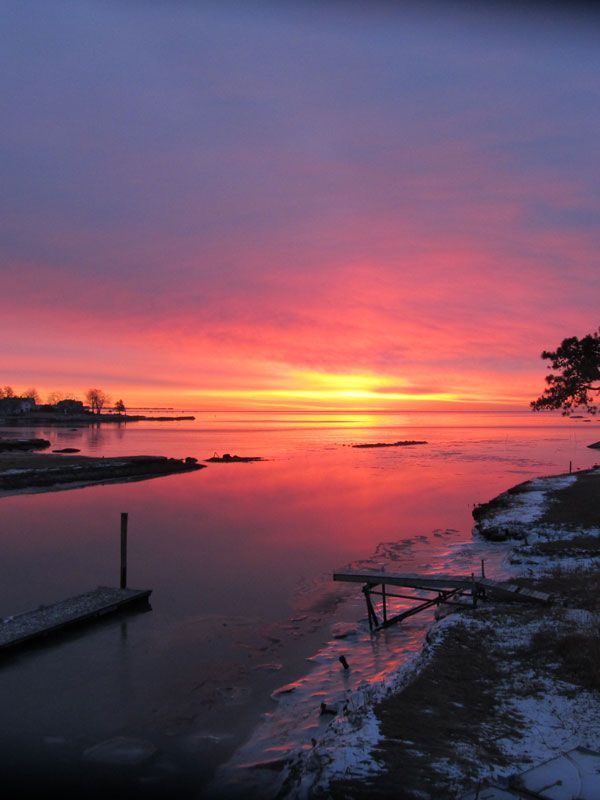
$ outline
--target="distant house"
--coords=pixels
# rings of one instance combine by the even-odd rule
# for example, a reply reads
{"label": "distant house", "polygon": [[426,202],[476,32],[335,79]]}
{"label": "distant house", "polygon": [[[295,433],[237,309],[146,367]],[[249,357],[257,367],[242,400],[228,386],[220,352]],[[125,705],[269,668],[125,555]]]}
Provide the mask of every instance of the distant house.
{"label": "distant house", "polygon": [[35,399],[27,397],[12,397],[8,398],[0,398],[0,414],[6,416],[12,416],[30,413],[35,409],[36,405]]}
{"label": "distant house", "polygon": [[54,405],[54,409],[65,414],[82,414],[85,410],[83,402],[78,400],[69,399],[65,399],[58,402]]}

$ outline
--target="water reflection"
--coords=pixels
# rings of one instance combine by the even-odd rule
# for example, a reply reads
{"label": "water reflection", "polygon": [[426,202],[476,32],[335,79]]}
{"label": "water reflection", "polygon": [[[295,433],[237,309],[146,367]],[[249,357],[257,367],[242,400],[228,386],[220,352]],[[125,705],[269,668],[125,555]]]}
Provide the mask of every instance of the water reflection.
{"label": "water reflection", "polygon": [[[269,734],[284,750],[314,731],[314,706],[320,695],[333,703],[356,681],[373,681],[421,643],[423,620],[414,620],[373,640],[367,633],[362,596],[330,581],[332,570],[351,563],[437,570],[451,566],[460,573],[478,569],[480,554],[470,546],[471,506],[530,476],[592,465],[599,456],[584,445],[599,438],[597,424],[579,425],[571,420],[512,415],[279,415],[199,415],[195,422],[44,429],[43,437],[99,455],[144,454],[207,458],[215,451],[264,456],[268,461],[248,464],[214,464],[199,472],[139,482],[1,499],[3,557],[0,564],[0,607],[4,616],[103,585],[119,585],[119,513],[130,513],[129,563],[131,586],[153,588],[151,613],[104,625],[4,664],[1,737],[38,742],[49,736],[63,736],[76,754],[101,739],[124,733],[157,741],[178,769],[189,769],[192,756],[196,780],[207,781],[215,764],[226,760],[255,726],[261,715],[303,696],[295,731],[283,714],[273,721],[278,731],[256,733],[266,749]],[[427,446],[355,450],[350,443],[425,438]],[[330,624],[354,625],[354,633],[342,639],[332,635]],[[270,697],[280,687],[294,683],[296,689],[276,701]],[[344,651],[353,669],[345,676],[336,658]],[[314,657],[312,677],[307,678],[307,657]]]}

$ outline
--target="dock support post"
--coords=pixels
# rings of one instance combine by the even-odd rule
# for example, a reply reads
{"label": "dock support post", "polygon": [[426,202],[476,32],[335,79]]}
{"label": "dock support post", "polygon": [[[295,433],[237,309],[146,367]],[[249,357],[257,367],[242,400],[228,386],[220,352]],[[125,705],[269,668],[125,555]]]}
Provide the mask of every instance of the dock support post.
{"label": "dock support post", "polygon": [[383,612],[383,624],[386,625],[387,623],[387,614],[386,595],[386,591],[385,584],[382,584],[382,590]]}
{"label": "dock support post", "polygon": [[363,587],[363,593],[364,593],[367,606],[369,626],[372,631],[375,628],[379,627],[379,622],[374,609],[370,595],[371,586],[368,584]]}
{"label": "dock support post", "polygon": [[127,539],[128,517],[128,513],[124,511],[121,515],[121,528],[120,551],[120,588],[123,589],[127,588]]}

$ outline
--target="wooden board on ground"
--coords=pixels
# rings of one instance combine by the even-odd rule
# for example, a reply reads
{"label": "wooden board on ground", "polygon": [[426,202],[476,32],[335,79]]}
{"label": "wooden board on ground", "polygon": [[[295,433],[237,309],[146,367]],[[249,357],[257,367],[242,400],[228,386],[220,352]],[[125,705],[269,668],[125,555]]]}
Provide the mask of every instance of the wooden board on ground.
{"label": "wooden board on ground", "polygon": [[0,623],[0,651],[24,644],[80,623],[89,622],[100,617],[140,603],[147,602],[152,590],[121,589],[106,587],[99,587],[94,590],[59,602],[49,606],[42,606],[35,610],[4,619]]}

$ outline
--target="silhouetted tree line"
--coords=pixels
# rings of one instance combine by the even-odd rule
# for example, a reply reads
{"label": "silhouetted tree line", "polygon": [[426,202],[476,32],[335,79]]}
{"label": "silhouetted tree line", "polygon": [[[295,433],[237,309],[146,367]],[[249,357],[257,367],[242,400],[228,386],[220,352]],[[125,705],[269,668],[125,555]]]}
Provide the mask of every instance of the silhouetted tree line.
{"label": "silhouetted tree line", "polygon": [[[97,414],[101,414],[104,408],[110,406],[110,397],[104,390],[96,388],[90,388],[85,394],[85,401],[93,413]],[[20,398],[24,399],[28,398],[33,399],[36,405],[41,405],[40,393],[34,388],[29,388],[18,394],[14,391],[13,387],[9,385],[0,387],[0,399]],[[72,394],[54,391],[48,394],[46,405],[54,407],[61,403],[68,401],[80,402]],[[115,403],[112,409],[113,412],[120,414],[126,413],[126,407],[122,399],[118,399]]]}

